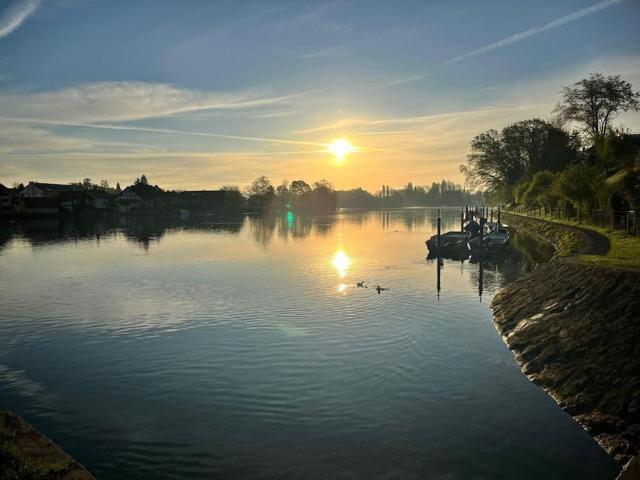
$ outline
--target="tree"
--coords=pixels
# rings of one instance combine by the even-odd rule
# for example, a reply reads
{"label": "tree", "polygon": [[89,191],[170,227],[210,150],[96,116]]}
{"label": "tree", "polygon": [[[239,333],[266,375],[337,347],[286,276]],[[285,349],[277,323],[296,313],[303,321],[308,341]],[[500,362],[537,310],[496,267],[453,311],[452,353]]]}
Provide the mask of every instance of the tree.
{"label": "tree", "polygon": [[301,197],[302,195],[311,191],[311,187],[303,180],[296,180],[291,183],[289,189],[291,196],[295,198],[297,197]]}
{"label": "tree", "polygon": [[[506,127],[500,132],[490,130],[475,137],[471,143],[471,152],[468,156],[467,165],[460,168],[469,183],[475,186],[482,187],[505,201],[513,201],[513,189],[520,181],[530,179],[536,172],[544,170],[560,171],[573,161],[577,154],[574,140],[568,133],[548,122],[538,119],[519,121]],[[445,192],[448,187],[445,183],[441,187],[441,193]]]}
{"label": "tree", "polygon": [[554,185],[556,181],[557,175],[549,171],[541,171],[536,173],[528,184],[526,189],[522,195],[522,201],[526,207],[534,207],[543,206],[550,210],[556,206],[560,199],[557,193]]}
{"label": "tree", "polygon": [[109,189],[109,184],[108,180],[104,179],[100,181],[100,187],[103,189]]}
{"label": "tree", "polygon": [[574,165],[567,169],[559,175],[556,181],[556,188],[558,193],[577,209],[581,209],[586,212],[596,207],[606,206],[609,194],[601,172],[597,167],[589,167]]}
{"label": "tree", "polygon": [[619,75],[606,77],[600,73],[595,73],[571,86],[564,87],[562,91],[562,99],[554,110],[563,121],[575,121],[583,124],[585,130],[592,139],[606,135],[612,122],[620,112],[638,110],[640,106],[640,92],[634,92],[631,84],[623,80]]}
{"label": "tree", "polygon": [[134,183],[136,184],[134,185],[148,185],[148,180],[146,176],[146,175],[143,174],[141,177],[136,179]]}
{"label": "tree", "polygon": [[270,208],[275,196],[275,190],[268,177],[264,176],[260,176],[253,181],[250,186],[246,188],[246,193],[249,198],[249,205],[259,208]]}

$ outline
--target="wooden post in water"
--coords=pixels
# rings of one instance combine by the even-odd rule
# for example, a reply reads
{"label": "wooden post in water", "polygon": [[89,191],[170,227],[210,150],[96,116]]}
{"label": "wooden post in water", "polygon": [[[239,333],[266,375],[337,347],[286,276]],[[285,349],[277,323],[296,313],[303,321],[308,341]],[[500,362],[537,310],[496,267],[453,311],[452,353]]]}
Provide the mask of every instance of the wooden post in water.
{"label": "wooden post in water", "polygon": [[481,252],[484,248],[484,243],[483,245],[484,235],[484,231],[485,219],[481,217],[479,221],[480,226],[479,239]]}
{"label": "wooden post in water", "polygon": [[440,249],[441,245],[441,224],[440,209],[438,209],[437,212],[437,244],[438,250]]}
{"label": "wooden post in water", "polygon": [[464,232],[464,208],[461,209],[460,218],[460,224],[461,232]]}

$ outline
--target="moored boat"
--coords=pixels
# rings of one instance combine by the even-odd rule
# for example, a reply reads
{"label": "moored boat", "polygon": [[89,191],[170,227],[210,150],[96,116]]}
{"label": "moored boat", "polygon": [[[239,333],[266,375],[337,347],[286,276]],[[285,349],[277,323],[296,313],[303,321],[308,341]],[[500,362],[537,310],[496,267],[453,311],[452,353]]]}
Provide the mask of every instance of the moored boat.
{"label": "moored boat", "polygon": [[501,227],[500,230],[495,229],[485,235],[471,239],[468,243],[470,250],[475,253],[496,253],[505,249],[510,241],[510,236],[509,232]]}
{"label": "moored boat", "polygon": [[452,231],[442,234],[441,233],[439,244],[438,241],[438,235],[434,235],[425,242],[430,252],[435,255],[441,256],[445,256],[459,254],[460,252],[469,250],[467,244],[470,238],[470,234],[467,232],[456,232]]}

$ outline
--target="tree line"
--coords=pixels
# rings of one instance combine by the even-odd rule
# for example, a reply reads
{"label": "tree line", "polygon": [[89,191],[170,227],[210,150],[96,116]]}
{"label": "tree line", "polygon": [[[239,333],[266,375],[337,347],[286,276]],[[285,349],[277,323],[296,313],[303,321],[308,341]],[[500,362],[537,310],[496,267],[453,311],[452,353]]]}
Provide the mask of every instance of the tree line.
{"label": "tree line", "polygon": [[551,120],[535,119],[523,120],[507,126],[500,131],[491,129],[476,136],[471,143],[466,165],[460,167],[469,184],[482,190],[492,202],[551,210],[559,207],[582,211],[594,209],[625,210],[638,210],[640,206],[640,134],[634,134],[614,122],[620,113],[640,110],[640,93],[619,76],[607,76],[597,73],[562,89],[560,101],[551,113]]}

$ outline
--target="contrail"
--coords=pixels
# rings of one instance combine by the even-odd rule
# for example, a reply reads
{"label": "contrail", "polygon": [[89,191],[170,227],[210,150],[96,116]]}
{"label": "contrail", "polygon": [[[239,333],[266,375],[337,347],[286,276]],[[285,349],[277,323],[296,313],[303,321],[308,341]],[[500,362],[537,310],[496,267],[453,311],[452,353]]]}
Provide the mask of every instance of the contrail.
{"label": "contrail", "polygon": [[[603,10],[625,2],[627,0],[605,0],[592,6],[583,8],[574,12],[549,22],[541,26],[532,28],[505,38],[498,41],[482,47],[462,54],[445,61],[439,68],[445,65],[455,64],[467,59],[481,55],[521,41],[549,30],[562,26]],[[387,88],[420,80],[427,78],[432,72],[407,77],[389,82],[376,88]]]}
{"label": "contrail", "polygon": [[469,58],[485,54],[489,52],[518,42],[546,31],[562,26],[603,10],[622,3],[627,0],[606,0],[596,4],[576,11],[572,13],[547,23],[547,24],[524,31],[505,38],[493,43],[480,48],[455,57],[445,62],[445,64],[453,64]]}
{"label": "contrail", "polygon": [[0,39],[10,34],[20,26],[28,17],[34,13],[41,3],[41,0],[22,0],[9,7],[0,17]]}

